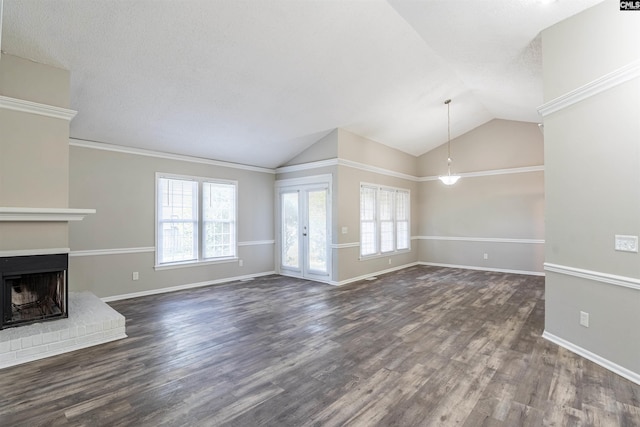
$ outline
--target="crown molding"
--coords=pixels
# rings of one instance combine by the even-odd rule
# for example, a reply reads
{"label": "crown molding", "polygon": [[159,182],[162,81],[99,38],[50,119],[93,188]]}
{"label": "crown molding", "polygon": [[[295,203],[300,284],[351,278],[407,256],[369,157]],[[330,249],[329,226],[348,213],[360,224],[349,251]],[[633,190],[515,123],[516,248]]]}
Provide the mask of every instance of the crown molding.
{"label": "crown molding", "polygon": [[418,177],[411,175],[399,172],[394,171],[387,169],[365,164],[353,161],[344,159],[338,159],[338,165],[348,167],[365,171],[407,180],[416,182],[420,180]]}
{"label": "crown molding", "polygon": [[[349,160],[336,158],[301,164],[281,167],[275,169],[271,169],[214,160],[142,149],[70,138],[68,142],[70,146],[137,155],[218,166],[271,174],[280,174],[310,170],[334,166],[343,166],[415,182],[435,181],[439,178],[435,176],[419,177]],[[544,171],[544,165],[514,168],[464,173],[459,173],[460,176],[465,178],[497,175],[521,173]]]}
{"label": "crown molding", "polygon": [[57,222],[80,221],[87,215],[96,213],[96,209],[80,209],[58,208],[41,208],[19,207],[0,207],[0,222],[21,222],[28,221],[51,222]]}
{"label": "crown molding", "polygon": [[91,141],[69,138],[69,146],[107,151],[128,154],[172,160],[203,164],[221,167],[237,169],[262,173],[275,174],[275,170],[267,168],[240,164],[196,157],[149,150]]}
{"label": "crown molding", "polygon": [[[544,165],[537,166],[530,166],[513,168],[490,170],[473,172],[459,173],[455,173],[462,178],[466,178],[479,177],[501,175],[524,173],[537,172],[544,172]],[[437,176],[429,176],[425,177],[418,178],[418,181],[422,182],[431,181],[436,181],[440,178]]]}
{"label": "crown molding", "polygon": [[77,111],[55,106],[18,99],[0,95],[0,109],[4,109],[35,114],[48,117],[70,121],[74,118],[77,113]]}
{"label": "crown molding", "polygon": [[337,166],[339,162],[339,158],[330,159],[294,165],[286,166],[279,167],[275,169],[275,173],[280,174],[302,171],[316,169],[326,167]]}
{"label": "crown molding", "polygon": [[607,90],[640,76],[640,60],[636,60],[629,64],[596,79],[584,85],[554,99],[537,108],[539,113],[542,117],[547,116]]}

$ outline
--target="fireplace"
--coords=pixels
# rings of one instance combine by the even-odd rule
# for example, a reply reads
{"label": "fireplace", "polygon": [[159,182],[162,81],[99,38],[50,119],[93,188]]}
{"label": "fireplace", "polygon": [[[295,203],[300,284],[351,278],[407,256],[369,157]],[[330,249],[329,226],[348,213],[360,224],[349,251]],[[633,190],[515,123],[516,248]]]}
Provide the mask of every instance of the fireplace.
{"label": "fireplace", "polygon": [[68,254],[20,256],[0,258],[0,329],[68,317],[68,296],[67,292],[68,284],[67,274],[68,264]]}

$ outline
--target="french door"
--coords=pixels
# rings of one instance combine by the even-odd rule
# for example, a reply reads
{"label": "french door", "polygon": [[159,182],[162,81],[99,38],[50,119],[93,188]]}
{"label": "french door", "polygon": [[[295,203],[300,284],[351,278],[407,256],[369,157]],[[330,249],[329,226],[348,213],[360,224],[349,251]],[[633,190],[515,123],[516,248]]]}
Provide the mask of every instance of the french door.
{"label": "french door", "polygon": [[314,184],[285,186],[279,188],[280,224],[280,269],[283,274],[326,282],[330,281],[330,210],[329,183],[318,183]]}

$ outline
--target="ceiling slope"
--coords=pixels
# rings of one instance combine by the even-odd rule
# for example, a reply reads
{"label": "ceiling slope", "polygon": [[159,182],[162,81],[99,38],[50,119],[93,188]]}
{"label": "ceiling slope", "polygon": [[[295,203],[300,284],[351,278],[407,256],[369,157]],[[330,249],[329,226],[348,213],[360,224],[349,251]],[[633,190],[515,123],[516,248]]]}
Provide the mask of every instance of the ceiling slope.
{"label": "ceiling slope", "polygon": [[535,0],[323,1],[257,0],[149,0],[129,1],[107,0],[3,0],[2,51],[71,70],[71,106],[79,112],[71,125],[71,136],[75,138],[272,168],[283,164],[338,127],[417,156],[446,141],[446,110],[442,101],[451,97],[452,137],[462,134],[494,118],[537,122],[536,107],[542,103],[540,40],[539,31],[600,1],[596,0],[560,0],[545,7]]}

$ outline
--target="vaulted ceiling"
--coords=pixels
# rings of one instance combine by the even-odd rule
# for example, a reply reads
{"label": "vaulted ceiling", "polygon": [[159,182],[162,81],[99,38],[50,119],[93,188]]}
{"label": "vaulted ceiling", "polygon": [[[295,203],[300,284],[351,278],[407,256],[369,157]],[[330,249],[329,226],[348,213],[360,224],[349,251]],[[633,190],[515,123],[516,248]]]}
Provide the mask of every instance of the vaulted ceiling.
{"label": "vaulted ceiling", "polygon": [[537,107],[542,103],[541,30],[600,2],[602,0],[559,0],[547,4],[542,0],[205,0],[4,0],[1,46],[3,52],[71,70],[71,107],[79,112],[71,124],[71,136],[75,138],[266,167],[278,167],[338,126],[416,156],[447,141],[447,115],[444,100],[451,97],[452,138],[495,118],[538,123]]}

